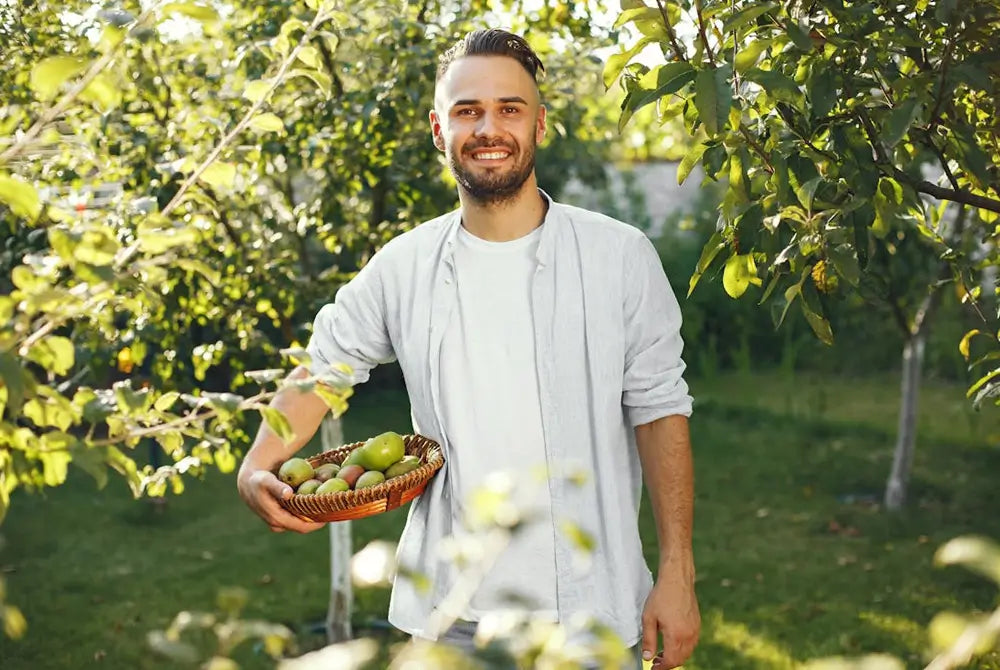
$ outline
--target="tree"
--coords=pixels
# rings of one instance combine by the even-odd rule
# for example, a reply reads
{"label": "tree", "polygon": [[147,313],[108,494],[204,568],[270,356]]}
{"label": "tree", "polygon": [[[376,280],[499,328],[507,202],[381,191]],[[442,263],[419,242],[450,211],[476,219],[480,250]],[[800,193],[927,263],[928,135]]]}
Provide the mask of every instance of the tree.
{"label": "tree", "polygon": [[[996,224],[1000,215],[1000,133],[994,121],[1000,98],[1000,61],[993,40],[1000,23],[1000,8],[990,0],[918,2],[912,5],[887,2],[748,2],[623,0],[616,26],[634,31],[639,38],[630,48],[607,59],[605,84],[620,80],[624,92],[621,123],[652,102],[663,120],[678,118],[700,139],[681,163],[681,181],[699,164],[709,179],[727,181],[716,232],[707,243],[689,284],[692,291],[703,274],[721,268],[725,290],[734,298],[750,294],[771,305],[779,326],[795,301],[819,339],[832,342],[829,307],[849,289],[888,309],[904,337],[902,402],[894,466],[886,489],[885,504],[893,510],[903,505],[914,444],[914,426],[924,341],[943,287],[953,286],[981,324],[967,333],[957,347],[980,377],[968,389],[977,406],[988,399],[1000,405],[1000,356],[996,275],[984,271],[999,264]],[[648,45],[659,45],[665,62],[652,68],[632,61]],[[977,337],[977,358],[969,348]]]}
{"label": "tree", "polygon": [[[453,207],[457,198],[426,130],[437,55],[493,5],[485,0],[347,5],[316,0],[216,5],[195,1],[99,6],[86,0],[57,4],[44,1],[0,5],[3,60],[0,66],[0,228],[4,233],[0,276],[0,523],[17,487],[30,492],[64,483],[70,466],[82,468],[104,487],[109,466],[123,476],[136,495],[183,491],[184,477],[212,466],[231,472],[248,440],[245,412],[257,412],[285,439],[288,423],[265,403],[285,382],[281,363],[301,362],[315,311],[391,236]],[[552,144],[564,167],[549,177],[553,189],[574,170],[602,163],[606,147],[579,148],[575,133],[561,132]],[[527,21],[580,37],[579,50],[589,44],[588,12],[577,7],[564,28],[551,13]],[[321,390],[336,415],[345,411],[349,390],[333,375],[300,384]],[[575,91],[573,73],[563,65],[576,55],[548,49],[556,76],[549,85]],[[554,105],[553,117],[587,127],[592,117],[564,98]],[[137,447],[158,444],[168,464],[145,464]]]}

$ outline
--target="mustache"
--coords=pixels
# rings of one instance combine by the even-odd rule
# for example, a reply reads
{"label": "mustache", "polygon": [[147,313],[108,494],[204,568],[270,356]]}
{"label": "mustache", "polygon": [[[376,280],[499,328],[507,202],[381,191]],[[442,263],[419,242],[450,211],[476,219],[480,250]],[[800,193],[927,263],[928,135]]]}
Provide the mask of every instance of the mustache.
{"label": "mustache", "polygon": [[516,147],[502,141],[474,141],[463,146],[463,151],[467,153],[480,149],[489,148],[496,148],[501,147],[508,150],[512,153],[516,153]]}

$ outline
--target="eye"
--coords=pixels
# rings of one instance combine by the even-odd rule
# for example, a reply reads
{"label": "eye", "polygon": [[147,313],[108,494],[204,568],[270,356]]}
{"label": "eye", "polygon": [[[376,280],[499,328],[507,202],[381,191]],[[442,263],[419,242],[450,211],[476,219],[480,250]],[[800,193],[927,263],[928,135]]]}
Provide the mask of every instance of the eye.
{"label": "eye", "polygon": [[515,106],[508,106],[503,108],[503,112],[507,114],[514,114],[519,112],[519,108]]}
{"label": "eye", "polygon": [[457,115],[462,116],[474,116],[477,114],[477,110],[470,108],[464,108],[457,111]]}

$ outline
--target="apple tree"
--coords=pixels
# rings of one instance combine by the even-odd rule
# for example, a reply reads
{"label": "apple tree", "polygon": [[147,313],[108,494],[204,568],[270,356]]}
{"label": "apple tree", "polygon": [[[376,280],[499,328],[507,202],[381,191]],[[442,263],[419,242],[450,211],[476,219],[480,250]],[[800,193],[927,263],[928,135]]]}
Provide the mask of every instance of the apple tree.
{"label": "apple tree", "polygon": [[[1000,102],[1000,59],[995,48],[1000,8],[991,0],[921,0],[915,3],[818,1],[762,2],[707,0],[623,0],[616,26],[634,36],[627,46],[607,60],[603,79],[609,87],[618,81],[622,88],[621,123],[625,125],[636,111],[654,103],[662,120],[679,119],[698,140],[681,162],[680,181],[698,164],[708,179],[726,182],[716,232],[708,241],[689,284],[692,291],[703,274],[719,272],[728,295],[769,305],[779,326],[792,308],[800,311],[820,340],[832,343],[831,305],[849,294],[881,307],[898,326],[904,342],[902,396],[897,443],[884,501],[891,510],[903,506],[914,447],[917,391],[928,330],[944,290],[954,290],[977,323],[956,346],[975,374],[968,392],[976,404],[1000,402],[1000,314],[997,310],[998,223],[1000,215],[1000,132],[995,121]],[[634,60],[647,46],[662,55],[652,68]]]}

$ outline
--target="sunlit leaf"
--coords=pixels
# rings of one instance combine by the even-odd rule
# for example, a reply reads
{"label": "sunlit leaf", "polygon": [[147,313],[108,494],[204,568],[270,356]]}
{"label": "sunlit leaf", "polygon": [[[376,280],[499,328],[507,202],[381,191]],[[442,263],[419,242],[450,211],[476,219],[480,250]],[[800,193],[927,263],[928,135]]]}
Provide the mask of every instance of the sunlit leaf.
{"label": "sunlit leaf", "polygon": [[28,358],[57,375],[64,375],[73,367],[75,359],[75,350],[72,341],[65,337],[59,336],[48,336],[37,342],[28,352]]}
{"label": "sunlit leaf", "polygon": [[69,79],[80,73],[88,67],[88,62],[80,58],[69,56],[53,56],[39,62],[32,69],[29,79],[29,86],[41,100],[50,100],[55,98],[63,84]]}
{"label": "sunlit leaf", "polygon": [[757,269],[752,254],[730,255],[725,264],[723,274],[723,285],[728,295],[733,298],[740,298],[751,284],[762,285],[762,281],[757,275]]}
{"label": "sunlit leaf", "polygon": [[602,77],[605,87],[609,88],[617,79],[626,65],[644,48],[654,41],[648,37],[643,37],[634,45],[629,49],[623,52],[610,55],[605,64]]}
{"label": "sunlit leaf", "polygon": [[277,409],[272,407],[262,407],[260,411],[269,428],[286,444],[292,441],[295,437],[292,427],[284,413]]}
{"label": "sunlit leaf", "polygon": [[1000,586],[1000,546],[994,541],[984,537],[969,535],[965,535],[951,540],[937,550],[934,559],[936,565],[960,565],[972,571],[981,574]]}
{"label": "sunlit leaf", "polygon": [[272,82],[265,80],[253,80],[255,81],[248,82],[243,93],[243,97],[244,97],[252,102],[257,102],[263,99],[270,89],[272,85]]}
{"label": "sunlit leaf", "polygon": [[248,123],[252,129],[264,132],[283,132],[285,128],[284,124],[278,116],[272,113],[264,113],[256,116]]}
{"label": "sunlit leaf", "polygon": [[37,219],[41,212],[41,202],[38,194],[34,186],[15,177],[0,174],[0,201],[8,206],[15,215],[33,221]]}
{"label": "sunlit leaf", "polygon": [[235,182],[236,172],[236,168],[234,164],[220,161],[214,161],[199,175],[199,179],[212,187],[212,188],[229,190],[233,188]]}

